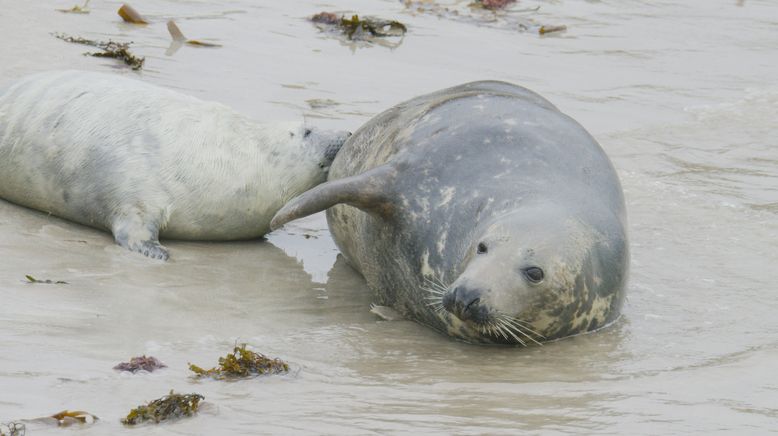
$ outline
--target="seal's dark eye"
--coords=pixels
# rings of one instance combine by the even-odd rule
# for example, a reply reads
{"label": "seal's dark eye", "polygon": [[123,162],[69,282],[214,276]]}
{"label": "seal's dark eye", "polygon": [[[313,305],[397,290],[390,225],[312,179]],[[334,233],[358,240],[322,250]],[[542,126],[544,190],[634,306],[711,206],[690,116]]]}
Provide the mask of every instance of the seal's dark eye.
{"label": "seal's dark eye", "polygon": [[477,254],[482,254],[487,253],[488,249],[485,243],[482,242],[478,244],[477,249]]}
{"label": "seal's dark eye", "polygon": [[543,280],[544,276],[543,270],[537,267],[529,267],[523,271],[528,280],[534,283],[538,283]]}
{"label": "seal's dark eye", "polygon": [[312,132],[312,130],[310,129],[305,129],[304,132],[304,137],[308,137]]}

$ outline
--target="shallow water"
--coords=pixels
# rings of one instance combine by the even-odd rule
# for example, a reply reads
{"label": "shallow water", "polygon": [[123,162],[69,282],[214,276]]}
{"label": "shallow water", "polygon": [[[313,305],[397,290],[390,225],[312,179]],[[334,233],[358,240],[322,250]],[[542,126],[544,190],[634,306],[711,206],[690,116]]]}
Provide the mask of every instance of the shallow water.
{"label": "shallow water", "polygon": [[[126,25],[114,14],[121,2],[92,1],[90,15],[66,15],[54,10],[73,6],[72,0],[24,2],[1,0],[0,83],[47,68],[80,68],[133,76],[231,106],[258,119],[299,119],[325,127],[355,129],[371,116],[404,99],[461,82],[486,78],[512,81],[538,91],[589,129],[610,155],[622,178],[630,219],[632,272],[623,319],[604,331],[527,349],[480,347],[455,342],[408,321],[381,321],[369,312],[371,296],[362,279],[338,258],[321,214],[295,223],[262,242],[228,243],[166,242],[173,258],[169,263],[153,262],[115,247],[109,235],[0,201],[0,422],[46,415],[65,409],[88,410],[102,419],[79,434],[130,434],[117,421],[133,407],[173,390],[202,393],[210,405],[196,418],[143,429],[144,434],[372,434],[395,433],[466,434],[566,433],[589,434],[768,433],[778,431],[778,271],[778,4],[773,1],[522,1],[517,9],[541,5],[539,13],[510,14],[493,22],[410,13],[397,1],[359,0],[318,3],[233,1],[135,1],[131,3],[154,22],[145,28]],[[323,9],[400,18],[410,31],[398,47],[350,45],[321,33],[304,18]],[[187,363],[214,364],[237,340],[292,363],[292,375],[231,383],[188,380]],[[48,35],[56,31],[92,38],[136,41],[134,52],[147,57],[145,70],[135,73],[112,61],[81,56],[89,48],[66,44]],[[160,358],[170,367],[157,373],[131,376],[113,372],[112,365],[143,352]],[[184,47],[167,57],[169,39],[163,21],[173,17],[187,36],[223,44],[217,49]],[[567,33],[545,37],[515,31],[518,20],[530,18],[542,24],[567,24]],[[24,275],[70,282],[66,285],[24,284]],[[28,435],[69,432],[30,425]]]}

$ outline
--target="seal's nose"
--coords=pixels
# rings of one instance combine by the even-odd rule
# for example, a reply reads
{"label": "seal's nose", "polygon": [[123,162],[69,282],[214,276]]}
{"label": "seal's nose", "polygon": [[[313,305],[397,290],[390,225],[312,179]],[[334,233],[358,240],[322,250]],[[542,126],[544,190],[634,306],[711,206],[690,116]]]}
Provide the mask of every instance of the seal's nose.
{"label": "seal's nose", "polygon": [[345,142],[353,133],[346,131],[336,133],[334,141],[327,146],[325,150],[325,158],[328,162],[332,162],[341,148]]}
{"label": "seal's nose", "polygon": [[472,321],[479,322],[486,318],[486,311],[485,307],[481,305],[481,298],[483,294],[482,290],[468,288],[463,286],[459,286],[444,296],[442,302],[445,309],[463,321]]}

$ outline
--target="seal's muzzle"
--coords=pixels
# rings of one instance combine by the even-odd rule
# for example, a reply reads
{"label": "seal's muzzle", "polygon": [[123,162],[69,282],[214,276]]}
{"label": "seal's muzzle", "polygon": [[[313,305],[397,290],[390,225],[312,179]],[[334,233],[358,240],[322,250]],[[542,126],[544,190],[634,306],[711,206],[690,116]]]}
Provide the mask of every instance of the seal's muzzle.
{"label": "seal's muzzle", "polygon": [[458,286],[450,292],[445,295],[442,300],[443,307],[462,321],[471,321],[480,324],[488,322],[489,312],[486,306],[481,304],[481,299],[484,291],[477,289],[471,289],[464,286]]}
{"label": "seal's muzzle", "polygon": [[352,134],[351,132],[342,132],[341,134],[337,135],[337,139],[326,147],[325,154],[324,158],[326,162],[332,162],[341,148],[345,142]]}

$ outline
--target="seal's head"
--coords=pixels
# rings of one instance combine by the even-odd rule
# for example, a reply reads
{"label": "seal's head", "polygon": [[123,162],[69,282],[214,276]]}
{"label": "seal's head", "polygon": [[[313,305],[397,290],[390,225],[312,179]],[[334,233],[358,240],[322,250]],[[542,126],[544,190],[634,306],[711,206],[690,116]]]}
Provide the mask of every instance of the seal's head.
{"label": "seal's head", "polygon": [[276,146],[272,149],[267,163],[275,172],[276,176],[280,178],[278,184],[284,187],[284,202],[317,185],[324,182],[327,178],[330,167],[339,150],[351,133],[346,131],[329,131],[302,124],[286,124],[274,132],[273,142]]}
{"label": "seal's head", "polygon": [[603,230],[577,219],[574,214],[564,214],[552,207],[541,207],[534,213],[508,214],[495,219],[475,231],[469,253],[464,259],[460,275],[447,287],[438,291],[432,299],[437,302],[437,313],[444,321],[450,335],[472,342],[489,343],[506,343],[526,345],[593,330],[611,322],[618,316],[626,273],[621,264],[627,262],[627,248],[624,235],[619,238],[603,234]]}
{"label": "seal's head", "polygon": [[313,155],[317,160],[317,164],[321,171],[326,174],[338,152],[343,145],[347,138],[351,136],[351,133],[347,131],[328,131],[309,126],[301,126],[297,131],[292,134],[299,135],[304,145]]}

